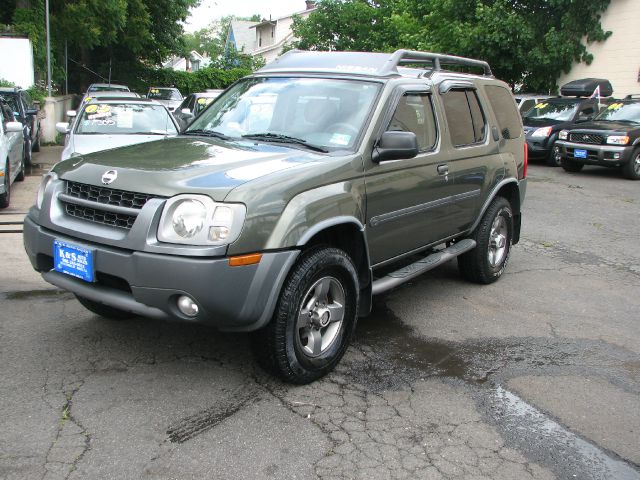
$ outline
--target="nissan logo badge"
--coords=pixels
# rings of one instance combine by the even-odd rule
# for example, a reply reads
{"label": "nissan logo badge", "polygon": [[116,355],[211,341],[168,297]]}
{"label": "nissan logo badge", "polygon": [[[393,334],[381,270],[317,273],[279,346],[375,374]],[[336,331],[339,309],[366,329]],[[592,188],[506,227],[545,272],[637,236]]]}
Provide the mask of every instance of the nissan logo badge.
{"label": "nissan logo badge", "polygon": [[101,179],[103,184],[106,185],[113,183],[116,180],[117,176],[117,170],[111,170],[107,171],[103,174]]}

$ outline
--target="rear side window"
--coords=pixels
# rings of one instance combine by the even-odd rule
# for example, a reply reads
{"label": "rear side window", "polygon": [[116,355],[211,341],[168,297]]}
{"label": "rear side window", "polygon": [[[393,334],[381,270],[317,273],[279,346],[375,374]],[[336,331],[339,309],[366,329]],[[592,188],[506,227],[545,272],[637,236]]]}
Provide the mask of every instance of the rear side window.
{"label": "rear side window", "polygon": [[[519,138],[523,133],[521,118],[516,109],[512,94],[506,88],[494,85],[490,85],[485,87],[488,98],[497,120],[502,136],[506,139],[512,139]],[[533,102],[530,107],[522,111],[526,111],[533,107]]]}
{"label": "rear side window", "polygon": [[420,151],[432,150],[435,146],[437,138],[437,134],[435,118],[430,96],[425,93],[411,93],[403,95],[400,100],[387,130],[390,131],[409,131],[416,134]]}
{"label": "rear side window", "polygon": [[485,139],[486,121],[481,108],[475,91],[470,89],[456,89],[449,91],[442,95],[447,120],[453,145],[457,147],[480,143]]}

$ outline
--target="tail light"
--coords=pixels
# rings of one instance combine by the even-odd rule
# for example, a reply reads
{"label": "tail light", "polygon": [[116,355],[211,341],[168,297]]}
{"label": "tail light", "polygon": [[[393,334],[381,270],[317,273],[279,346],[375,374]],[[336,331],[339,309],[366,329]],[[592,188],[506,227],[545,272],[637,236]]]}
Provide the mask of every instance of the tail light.
{"label": "tail light", "polygon": [[522,175],[520,179],[522,179],[526,178],[527,174],[528,164],[528,145],[525,141],[524,146],[524,162]]}

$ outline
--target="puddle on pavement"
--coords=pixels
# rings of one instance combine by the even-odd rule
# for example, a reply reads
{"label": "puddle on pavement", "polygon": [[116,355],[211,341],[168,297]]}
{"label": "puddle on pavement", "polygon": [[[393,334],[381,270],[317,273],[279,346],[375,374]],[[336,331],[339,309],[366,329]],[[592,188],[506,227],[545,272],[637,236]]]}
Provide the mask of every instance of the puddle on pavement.
{"label": "puddle on pavement", "polygon": [[63,290],[53,289],[43,289],[41,290],[36,290],[20,291],[8,292],[3,295],[5,299],[10,300],[26,300],[40,298],[57,298],[65,296],[71,298],[72,294]]}
{"label": "puddle on pavement", "polygon": [[556,338],[510,338],[468,342],[446,342],[417,336],[413,330],[401,322],[386,306],[383,301],[377,300],[372,316],[360,320],[354,345],[364,356],[348,363],[348,367],[340,370],[342,374],[373,391],[410,387],[416,381],[431,377],[436,377],[469,385],[480,411],[500,432],[507,441],[537,462],[546,465],[562,478],[599,479],[640,479],[637,468],[581,438],[500,385],[508,378],[528,374],[548,375],[574,369],[582,370],[584,374],[606,375],[613,383],[637,382],[632,365],[638,363],[634,354],[602,342]]}
{"label": "puddle on pavement", "polygon": [[633,480],[640,479],[640,473],[624,461],[615,458],[571,432],[552,419],[511,392],[498,386],[491,389],[488,408],[495,419],[499,419],[499,427],[504,438],[512,445],[516,446],[534,460],[541,463],[550,463],[562,472],[561,478]]}

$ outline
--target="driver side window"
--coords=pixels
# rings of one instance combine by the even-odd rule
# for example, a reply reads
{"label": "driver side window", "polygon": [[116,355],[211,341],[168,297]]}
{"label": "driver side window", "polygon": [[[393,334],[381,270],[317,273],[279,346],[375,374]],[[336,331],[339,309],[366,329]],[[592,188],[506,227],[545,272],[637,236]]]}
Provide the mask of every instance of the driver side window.
{"label": "driver side window", "polygon": [[386,131],[405,131],[415,133],[417,138],[420,151],[428,151],[434,149],[437,139],[437,134],[436,123],[430,95],[425,93],[406,93],[401,98],[399,102],[389,125]]}

